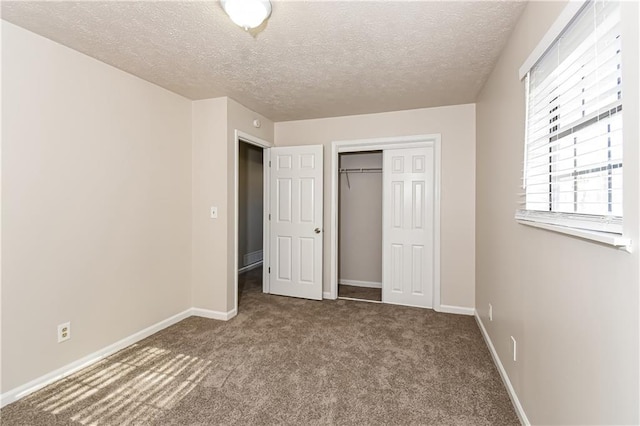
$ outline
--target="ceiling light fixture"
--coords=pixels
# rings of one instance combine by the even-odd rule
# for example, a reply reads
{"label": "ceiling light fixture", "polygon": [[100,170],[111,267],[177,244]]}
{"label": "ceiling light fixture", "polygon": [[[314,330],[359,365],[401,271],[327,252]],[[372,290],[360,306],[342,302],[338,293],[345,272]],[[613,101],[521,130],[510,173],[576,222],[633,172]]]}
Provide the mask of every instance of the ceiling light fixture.
{"label": "ceiling light fixture", "polygon": [[221,4],[223,8],[233,22],[246,30],[258,27],[270,16],[272,8],[269,0],[221,0]]}

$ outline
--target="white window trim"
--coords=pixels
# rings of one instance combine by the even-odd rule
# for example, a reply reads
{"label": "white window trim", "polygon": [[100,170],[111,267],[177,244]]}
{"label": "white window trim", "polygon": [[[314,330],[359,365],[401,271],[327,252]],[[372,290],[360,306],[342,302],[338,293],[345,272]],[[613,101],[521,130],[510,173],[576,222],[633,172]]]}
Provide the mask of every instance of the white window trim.
{"label": "white window trim", "polygon": [[[612,223],[611,231],[597,231],[578,228],[574,220],[568,220],[558,213],[548,214],[541,212],[518,210],[515,216],[517,223],[524,225],[556,232],[616,247],[631,253],[632,239],[622,236],[622,223]],[[570,23],[588,0],[570,0],[546,33],[524,62],[519,69],[519,79],[523,80]],[[595,217],[599,221],[602,217]],[[525,128],[525,140],[526,138],[526,126]],[[523,187],[527,184],[523,181]]]}
{"label": "white window trim", "polygon": [[522,80],[547,51],[560,35],[583,6],[588,0],[570,0],[558,17],[519,69],[519,79]]}
{"label": "white window trim", "polygon": [[619,248],[630,253],[632,245],[632,240],[623,236],[618,233],[601,231],[594,231],[575,227],[575,222],[570,222],[570,226],[565,224],[561,217],[553,217],[555,223],[550,223],[549,215],[546,215],[542,212],[518,211],[515,216],[516,221],[520,224],[573,236],[579,238],[604,244]]}

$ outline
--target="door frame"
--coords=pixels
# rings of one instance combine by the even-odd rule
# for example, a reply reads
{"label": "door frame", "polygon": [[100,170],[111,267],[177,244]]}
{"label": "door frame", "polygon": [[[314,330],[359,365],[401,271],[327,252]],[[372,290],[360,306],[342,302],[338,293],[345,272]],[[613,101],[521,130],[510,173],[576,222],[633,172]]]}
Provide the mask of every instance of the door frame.
{"label": "door frame", "polygon": [[269,221],[268,214],[270,196],[269,191],[269,170],[270,152],[269,148],[274,147],[273,143],[236,129],[234,135],[234,229],[233,264],[234,272],[233,276],[234,284],[234,304],[235,312],[238,313],[238,251],[239,215],[239,145],[242,141],[263,149],[263,292],[268,293],[269,289],[268,271],[264,266],[269,264]]}
{"label": "door frame", "polygon": [[[330,224],[330,292],[323,293],[323,297],[329,299],[337,299],[338,295],[338,237],[339,215],[339,153],[375,151],[390,149],[426,147],[434,147],[434,153],[434,234],[433,309],[440,312],[440,204],[441,182],[441,134],[433,134],[379,138],[333,141],[331,145],[331,201]],[[383,263],[383,280],[384,278],[384,260]],[[384,232],[383,234],[383,247],[384,245]]]}

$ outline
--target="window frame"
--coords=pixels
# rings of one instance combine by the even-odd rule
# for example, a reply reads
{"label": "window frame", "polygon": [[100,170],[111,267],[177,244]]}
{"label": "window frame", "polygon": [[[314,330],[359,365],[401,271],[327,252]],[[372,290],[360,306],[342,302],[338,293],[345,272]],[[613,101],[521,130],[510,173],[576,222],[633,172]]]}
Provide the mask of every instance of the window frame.
{"label": "window frame", "polygon": [[[516,210],[515,220],[519,223],[571,235],[577,237],[608,244],[625,249],[630,248],[631,240],[623,237],[623,221],[622,217],[599,215],[588,215],[547,211],[525,210]],[[529,73],[551,47],[555,45],[558,38],[566,29],[583,9],[588,0],[570,1],[519,69],[520,80],[525,80],[525,124],[524,128],[525,136],[524,150],[523,191],[526,184],[524,179],[527,171],[527,139],[529,131]],[[627,192],[623,187],[623,201]],[[525,203],[526,208],[526,194],[522,194]],[[621,16],[621,26],[623,21],[623,16]],[[625,138],[623,134],[623,147]],[[623,111],[616,111],[620,114]]]}

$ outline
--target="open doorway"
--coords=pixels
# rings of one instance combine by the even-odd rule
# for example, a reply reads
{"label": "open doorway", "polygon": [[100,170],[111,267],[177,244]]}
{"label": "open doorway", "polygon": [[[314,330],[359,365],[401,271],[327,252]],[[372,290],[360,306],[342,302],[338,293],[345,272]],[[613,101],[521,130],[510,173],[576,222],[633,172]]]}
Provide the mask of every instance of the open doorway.
{"label": "open doorway", "polygon": [[339,154],[339,197],[338,204],[339,214],[338,247],[339,256],[338,265],[338,298],[377,302],[382,302],[382,273],[383,185],[382,174],[383,156],[382,151],[368,151],[366,152],[352,152]]}
{"label": "open doorway", "polygon": [[[233,273],[234,281],[235,310],[238,311],[239,300],[242,296],[248,304],[251,297],[259,292],[260,274],[262,269],[262,293],[322,300],[322,259],[323,193],[322,176],[323,168],[323,145],[311,145],[287,147],[274,147],[271,143],[236,130],[234,180],[234,240],[233,261],[236,269],[241,275]],[[255,257],[245,260],[245,253],[239,253],[240,241],[245,238],[239,228],[247,225],[241,215],[241,197],[247,199],[247,195],[241,195],[240,180],[245,181],[247,172],[242,172],[245,176],[240,178],[240,151],[242,143],[262,151],[263,180],[262,199],[263,236],[262,243],[263,265],[259,265]],[[269,262],[272,257],[278,260],[273,264]],[[248,290],[255,293],[249,295]]]}
{"label": "open doorway", "polygon": [[238,304],[242,303],[243,295],[252,292],[263,292],[263,262],[264,186],[264,152],[263,148],[240,140],[238,147],[238,210],[237,214],[238,234],[237,244],[238,274]]}

